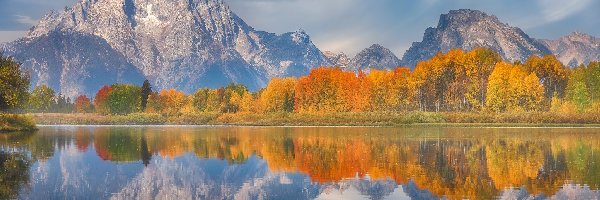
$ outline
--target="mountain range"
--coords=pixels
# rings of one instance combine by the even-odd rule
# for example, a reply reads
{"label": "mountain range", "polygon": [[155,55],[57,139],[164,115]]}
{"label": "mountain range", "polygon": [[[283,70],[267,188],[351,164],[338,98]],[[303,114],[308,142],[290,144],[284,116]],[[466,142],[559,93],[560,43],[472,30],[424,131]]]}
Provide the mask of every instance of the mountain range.
{"label": "mountain range", "polygon": [[532,55],[555,54],[566,65],[573,66],[599,59],[600,43],[597,38],[581,33],[575,33],[556,40],[540,40],[531,38],[521,30],[504,23],[494,16],[475,10],[454,10],[440,16],[438,27],[426,29],[422,42],[415,42],[400,60],[392,51],[380,45],[375,44],[351,58],[342,53],[323,52],[313,44],[308,34],[302,30],[280,34],[256,30],[231,11],[223,0],[175,0],[168,3],[158,0],[80,0],[74,5],[59,12],[52,12],[43,17],[38,24],[31,28],[26,37],[1,45],[0,50],[22,62],[22,68],[31,74],[32,85],[47,84],[64,95],[73,97],[79,94],[93,95],[101,86],[116,83],[131,83],[140,84],[145,79],[150,80],[155,89],[175,88],[190,94],[200,87],[218,87],[233,83],[241,83],[254,90],[264,87],[271,78],[277,77],[306,75],[315,66],[338,66],[350,71],[391,68],[405,65],[413,68],[418,61],[428,59],[437,53],[456,48],[471,49],[477,47],[486,47],[498,51],[505,60],[523,60]]}

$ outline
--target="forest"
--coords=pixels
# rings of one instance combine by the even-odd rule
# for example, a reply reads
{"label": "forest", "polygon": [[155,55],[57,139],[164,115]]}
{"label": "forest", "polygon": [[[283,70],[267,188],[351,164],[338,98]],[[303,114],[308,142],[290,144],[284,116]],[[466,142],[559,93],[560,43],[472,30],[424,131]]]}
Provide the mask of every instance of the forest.
{"label": "forest", "polygon": [[440,53],[428,60],[419,62],[414,70],[404,67],[397,67],[391,70],[346,71],[343,67],[315,67],[307,76],[297,77],[273,78],[266,87],[256,92],[250,91],[244,85],[234,84],[215,89],[201,88],[191,95],[175,89],[154,91],[149,82],[145,81],[142,85],[116,84],[100,88],[94,97],[81,95],[72,100],[44,85],[36,86],[31,92],[27,91],[29,81],[27,77],[9,79],[21,73],[16,62],[9,58],[2,58],[0,108],[4,111],[19,110],[31,113],[96,113],[100,115],[125,115],[133,113],[151,113],[163,116],[177,116],[195,113],[309,113],[316,114],[339,113],[400,113],[414,112],[437,113],[480,113],[488,115],[507,113],[559,113],[597,115],[600,111],[600,62],[594,62],[571,69],[565,66],[552,55],[530,57],[524,62],[512,62],[503,61],[498,53],[484,48],[478,48],[471,51],[453,49],[446,53]]}

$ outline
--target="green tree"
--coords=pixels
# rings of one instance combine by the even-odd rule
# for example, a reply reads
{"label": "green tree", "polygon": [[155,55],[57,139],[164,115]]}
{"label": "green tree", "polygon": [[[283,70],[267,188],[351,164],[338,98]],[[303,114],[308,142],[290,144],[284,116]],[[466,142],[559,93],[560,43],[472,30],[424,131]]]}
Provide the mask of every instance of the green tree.
{"label": "green tree", "polygon": [[141,110],[141,88],[137,86],[125,84],[116,84],[111,86],[112,90],[108,95],[107,104],[111,114],[116,114],[120,115],[138,112]]}
{"label": "green tree", "polygon": [[201,88],[203,89],[199,89],[194,93],[193,98],[193,105],[197,111],[201,112],[205,112],[208,106],[208,101],[210,93],[210,89],[206,88]]}
{"label": "green tree", "polygon": [[152,88],[148,80],[145,80],[143,83],[141,90],[141,109],[143,112],[146,108],[148,100],[149,95],[152,93]]}
{"label": "green tree", "polygon": [[240,101],[245,92],[246,93],[249,92],[246,86],[245,86],[241,84],[231,84],[224,88],[224,97],[222,98],[221,105],[221,112],[226,113],[234,113],[239,111],[240,109]]}
{"label": "green tree", "polygon": [[591,98],[590,91],[588,87],[587,81],[590,78],[586,78],[589,71],[585,67],[581,66],[573,69],[570,75],[566,91],[566,99],[571,102],[574,103],[578,112],[582,112],[590,105],[592,100]]}
{"label": "green tree", "polygon": [[595,102],[600,101],[600,62],[591,62],[587,67],[586,71],[584,74],[587,85],[590,92],[590,97],[593,102]]}
{"label": "green tree", "polygon": [[29,99],[28,106],[29,110],[35,112],[48,112],[52,110],[54,103],[55,105],[55,94],[54,90],[50,88],[46,85],[41,85],[39,86],[38,86],[33,90]]}
{"label": "green tree", "polygon": [[74,106],[70,99],[70,97],[67,97],[62,94],[59,93],[59,94],[56,98],[51,110],[54,112],[59,113],[71,113],[73,110]]}
{"label": "green tree", "polygon": [[22,73],[20,69],[20,64],[15,61],[10,57],[5,57],[0,54],[0,111],[7,111],[16,108],[18,108],[26,102],[28,95],[28,89],[30,82],[28,74]]}

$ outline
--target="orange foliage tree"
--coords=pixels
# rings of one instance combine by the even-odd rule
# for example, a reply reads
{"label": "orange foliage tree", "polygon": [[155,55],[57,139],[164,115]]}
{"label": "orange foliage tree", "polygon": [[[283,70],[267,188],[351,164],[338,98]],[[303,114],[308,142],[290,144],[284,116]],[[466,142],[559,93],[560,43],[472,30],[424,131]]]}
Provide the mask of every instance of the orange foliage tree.
{"label": "orange foliage tree", "polygon": [[378,111],[401,111],[410,109],[414,96],[413,84],[410,79],[410,69],[403,67],[399,67],[392,71],[382,70],[371,70],[368,76],[368,78],[371,84],[371,105],[373,110]]}
{"label": "orange foliage tree", "polygon": [[332,68],[320,67],[312,70],[308,76],[302,77],[298,80],[295,92],[295,110],[299,112],[337,112],[364,111],[368,106],[369,92],[365,89],[370,84],[363,82],[366,81],[366,76],[362,75],[359,78],[355,73],[342,71],[340,68]]}
{"label": "orange foliage tree", "polygon": [[81,95],[76,98],[74,108],[75,106],[75,112],[80,113],[87,113],[92,111],[92,106],[89,98],[85,95]]}
{"label": "orange foliage tree", "polygon": [[159,95],[160,102],[161,106],[161,113],[169,115],[176,115],[181,114],[181,113],[184,108],[188,103],[189,100],[187,96],[183,92],[173,89],[170,89],[166,90],[162,90]]}

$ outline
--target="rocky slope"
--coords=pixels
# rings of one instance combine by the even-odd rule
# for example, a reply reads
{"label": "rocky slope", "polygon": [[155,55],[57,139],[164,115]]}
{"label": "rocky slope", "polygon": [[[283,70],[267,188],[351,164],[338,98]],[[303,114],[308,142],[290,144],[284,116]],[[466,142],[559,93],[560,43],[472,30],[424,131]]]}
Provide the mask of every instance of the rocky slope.
{"label": "rocky slope", "polygon": [[377,44],[373,44],[373,45],[365,49],[360,52],[351,60],[350,65],[350,70],[355,71],[373,69],[391,69],[396,67],[401,66],[401,61],[395,55],[392,51],[382,46]]}
{"label": "rocky slope", "polygon": [[588,64],[592,61],[600,61],[600,39],[589,35],[584,33],[576,32],[572,33],[555,40],[541,40],[541,42],[545,44],[562,63],[571,67],[577,66],[581,64]]}
{"label": "rocky slope", "polygon": [[337,53],[329,51],[324,51],[323,53],[333,67],[334,66],[338,67],[347,68],[350,64],[351,60],[350,59],[345,53],[341,52],[342,53]]}
{"label": "rocky slope", "polygon": [[[91,94],[97,90],[97,86],[115,81],[136,82],[147,77],[157,89],[176,88],[190,93],[200,87],[214,87],[223,86],[232,82],[245,84],[254,90],[264,86],[270,78],[280,76],[294,76],[306,74],[312,67],[329,64],[328,60],[311,41],[309,36],[302,30],[279,35],[256,30],[247,24],[230,10],[223,0],[176,0],[168,2],[157,0],[80,0],[72,7],[59,12],[48,13],[23,39],[4,45],[3,50],[8,54],[14,56],[22,62],[25,69],[32,72],[35,85],[47,83],[71,97],[80,93]],[[109,74],[91,73],[96,69],[105,69]],[[136,75],[121,76],[126,71]],[[52,42],[64,45],[50,46]]]}
{"label": "rocky slope", "polygon": [[510,61],[523,60],[527,59],[530,55],[546,55],[552,52],[541,43],[525,34],[521,29],[514,27],[500,21],[497,17],[476,10],[462,9],[460,10],[453,10],[446,14],[441,15],[438,25],[435,29],[431,27],[426,30],[422,41],[413,43],[403,57],[403,63],[413,68],[418,61],[429,59],[439,52],[446,52],[453,48],[460,48],[468,50],[478,47],[485,47],[497,51],[505,59]]}

